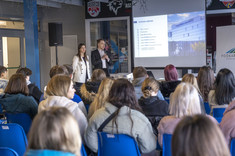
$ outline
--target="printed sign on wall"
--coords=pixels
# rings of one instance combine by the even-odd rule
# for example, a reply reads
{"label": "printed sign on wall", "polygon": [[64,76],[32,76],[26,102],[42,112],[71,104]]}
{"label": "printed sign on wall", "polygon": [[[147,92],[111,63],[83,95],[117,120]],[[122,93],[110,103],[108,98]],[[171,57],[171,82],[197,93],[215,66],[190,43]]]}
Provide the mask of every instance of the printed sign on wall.
{"label": "printed sign on wall", "polygon": [[207,10],[212,10],[225,9],[229,9],[233,8],[234,9],[235,7],[234,2],[235,4],[235,0],[206,0],[206,6]]}
{"label": "printed sign on wall", "polygon": [[115,17],[130,16],[132,13],[132,1],[130,0],[108,0],[107,2],[103,2],[92,0],[87,0],[85,5],[86,9],[86,19],[95,18]]}

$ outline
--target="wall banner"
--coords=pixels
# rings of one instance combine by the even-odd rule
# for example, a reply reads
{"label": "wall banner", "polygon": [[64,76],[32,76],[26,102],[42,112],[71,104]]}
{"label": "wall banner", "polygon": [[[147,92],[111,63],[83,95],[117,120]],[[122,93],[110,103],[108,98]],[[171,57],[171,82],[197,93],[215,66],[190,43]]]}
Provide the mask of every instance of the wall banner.
{"label": "wall banner", "polygon": [[115,17],[130,16],[132,13],[132,0],[108,0],[104,1],[90,0],[86,0],[85,3],[86,15],[86,19],[97,18]]}
{"label": "wall banner", "polygon": [[206,0],[206,9],[208,10],[212,10],[227,9],[234,9],[235,7],[235,0]]}

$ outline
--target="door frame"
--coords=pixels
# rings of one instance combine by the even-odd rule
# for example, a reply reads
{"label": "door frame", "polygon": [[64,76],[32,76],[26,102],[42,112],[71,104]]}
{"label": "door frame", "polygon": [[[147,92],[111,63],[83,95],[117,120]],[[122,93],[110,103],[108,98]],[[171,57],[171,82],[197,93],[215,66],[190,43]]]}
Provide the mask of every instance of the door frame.
{"label": "door frame", "polygon": [[[87,54],[91,55],[91,44],[90,40],[91,42],[90,27],[90,23],[92,22],[96,22],[111,21],[126,20],[127,22],[127,27],[128,43],[128,73],[132,72],[131,71],[131,41],[130,24],[130,17],[114,17],[110,18],[102,18],[90,19],[86,19],[85,22],[85,28],[86,44],[86,48]],[[90,64],[91,64],[91,59],[89,60]],[[92,67],[91,65],[90,67]]]}
{"label": "door frame", "polygon": [[[20,39],[20,63],[21,67],[25,67],[26,58],[25,53],[25,37],[24,30],[8,29],[0,29],[0,42],[1,40],[0,45],[0,59],[2,60],[1,62],[3,63],[3,58],[2,43],[2,37],[19,37]],[[1,65],[3,65],[2,63]]]}

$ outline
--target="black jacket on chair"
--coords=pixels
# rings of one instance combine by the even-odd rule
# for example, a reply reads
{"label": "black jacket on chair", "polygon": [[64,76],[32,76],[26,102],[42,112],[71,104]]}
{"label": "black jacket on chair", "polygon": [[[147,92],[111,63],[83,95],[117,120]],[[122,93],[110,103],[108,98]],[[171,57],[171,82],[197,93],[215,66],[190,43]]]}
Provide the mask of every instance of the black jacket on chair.
{"label": "black jacket on chair", "polygon": [[[92,51],[91,54],[91,62],[93,66],[93,70],[98,69],[102,69],[102,63],[100,54],[97,48],[96,50]],[[109,63],[106,59],[106,66],[108,70],[109,65],[113,65],[112,64],[111,52],[107,51],[103,51],[106,53],[104,54],[107,54],[110,60],[109,59]]]}

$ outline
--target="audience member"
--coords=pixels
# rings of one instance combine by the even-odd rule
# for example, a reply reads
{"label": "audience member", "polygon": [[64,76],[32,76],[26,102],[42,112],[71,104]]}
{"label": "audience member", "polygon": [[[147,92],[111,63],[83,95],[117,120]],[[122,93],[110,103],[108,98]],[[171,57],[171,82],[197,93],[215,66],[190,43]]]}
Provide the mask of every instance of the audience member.
{"label": "audience member", "polygon": [[115,80],[109,79],[111,78],[107,78],[103,79],[99,87],[98,92],[94,100],[91,104],[89,108],[88,117],[89,120],[90,118],[94,113],[95,112],[99,109],[104,107],[104,105],[107,99],[111,88],[114,81]]}
{"label": "audience member", "polygon": [[[70,77],[71,79],[72,77],[72,72],[73,74],[72,67],[71,65],[66,65],[60,66],[56,65],[58,66],[53,66],[50,71],[50,76],[51,78],[56,75],[66,75]],[[74,96],[71,100],[78,103],[79,107],[80,106],[84,108],[81,110],[85,110],[85,107],[83,102],[81,98],[76,94],[74,94]],[[42,97],[41,95],[40,102],[45,98],[48,96],[45,94],[44,93]],[[45,92],[46,90],[46,86],[44,90]],[[87,112],[85,112],[85,115],[87,115]]]}
{"label": "audience member", "polygon": [[101,69],[97,69],[93,71],[92,75],[91,80],[86,82],[86,83],[81,86],[80,92],[79,96],[81,97],[83,102],[85,102],[83,103],[89,105],[93,102],[96,95],[98,91],[101,81],[105,78],[106,78],[106,76],[105,72]]}
{"label": "audience member", "polygon": [[28,156],[44,156],[48,155],[65,156],[80,156],[81,142],[81,137],[79,131],[78,125],[75,119],[72,115],[66,108],[60,107],[53,107],[43,111],[38,114],[33,121],[32,126],[29,133],[29,138],[28,149],[25,155]]}
{"label": "audience member", "polygon": [[73,88],[73,84],[70,77],[65,75],[56,75],[52,77],[52,78],[49,82],[46,89],[47,98],[44,100],[40,102],[38,109],[39,112],[49,107],[58,106],[62,107],[66,107],[74,116],[78,122],[82,137],[87,127],[86,110],[84,106],[85,105],[80,105],[77,103],[69,99],[72,99],[76,90]]}
{"label": "audience member", "polygon": [[87,145],[92,151],[97,152],[98,148],[98,143],[97,130],[101,125],[111,114],[116,113],[116,116],[104,127],[103,131],[105,132],[119,134],[126,134],[134,138],[137,142],[142,153],[147,153],[152,151],[156,149],[156,138],[153,132],[151,124],[145,116],[141,112],[141,108],[138,104],[135,94],[133,85],[129,81],[125,79],[119,79],[115,80],[111,88],[107,102],[104,107],[96,111],[90,119],[88,127],[86,132],[85,139]]}
{"label": "audience member", "polygon": [[40,90],[35,84],[30,82],[30,76],[32,75],[32,71],[28,68],[24,67],[26,68],[19,68],[16,72],[16,73],[20,73],[23,74],[26,80],[27,85],[29,90],[29,95],[34,97],[34,98],[37,102],[38,104],[39,102],[39,101],[42,95],[43,94]]}
{"label": "audience member", "polygon": [[153,78],[146,78],[142,84],[142,88],[143,95],[139,100],[139,104],[141,107],[144,113],[147,117],[151,123],[155,133],[157,136],[157,127],[160,121],[164,116],[168,115],[168,103],[164,100],[159,100],[159,98],[157,96],[159,89],[159,85],[157,81]]}
{"label": "audience member", "polygon": [[183,118],[176,127],[173,134],[172,141],[172,156],[230,156],[230,153],[227,145],[226,144],[224,137],[221,131],[218,126],[205,116],[201,115],[197,115],[193,116],[188,116]]}
{"label": "audience member", "polygon": [[227,107],[227,106],[235,97],[235,81],[233,73],[228,69],[226,68],[222,68],[218,73],[216,77],[216,79],[214,83],[214,90],[212,90],[209,92],[208,99],[209,104],[212,108],[214,107],[218,107],[218,105],[222,107]]}
{"label": "audience member", "polygon": [[27,86],[26,81],[23,75],[21,74],[13,74],[10,78],[8,83],[5,89],[5,95],[3,95],[0,99],[0,104],[2,105],[3,111],[10,113],[24,113],[28,114],[32,120],[37,113],[38,107],[37,101],[36,103],[35,99],[31,96],[27,96],[29,95],[29,91]]}
{"label": "audience member", "polygon": [[202,97],[204,101],[204,102],[208,102],[208,95],[211,89],[212,91],[213,87],[213,84],[215,79],[213,70],[212,70],[210,66],[205,66],[201,67],[198,73],[197,80],[198,84]]}
{"label": "audience member", "polygon": [[197,80],[193,74],[185,74],[182,79],[182,82],[190,83],[191,84],[197,89],[200,101],[201,110],[202,114],[205,114],[206,113],[205,110],[204,102],[199,89],[197,82]]}
{"label": "audience member", "polygon": [[76,92],[79,92],[79,90],[82,84],[86,82],[90,79],[90,73],[89,60],[88,60],[89,58],[86,53],[86,48],[85,44],[81,43],[78,46],[78,51],[77,55],[73,57],[73,65],[72,63],[73,71],[73,81],[75,82],[75,86]]}
{"label": "audience member", "polygon": [[0,94],[3,94],[6,87],[8,83],[8,78],[7,80],[8,75],[7,68],[3,66],[0,66]]}
{"label": "audience member", "polygon": [[[173,134],[173,132],[176,126],[179,122],[184,116],[189,115],[201,114],[200,102],[198,94],[198,92],[192,84],[181,82],[177,87],[172,95],[171,94],[170,101],[169,112],[170,116],[163,117],[159,124],[158,129],[158,141],[161,146],[162,144],[162,137],[164,133],[171,134]],[[207,116],[210,118],[216,123],[218,122],[211,116]]]}
{"label": "audience member", "polygon": [[[140,99],[143,94],[141,90],[141,87],[144,80],[148,77],[147,72],[145,68],[141,66],[137,67],[135,67],[133,71],[133,78],[134,78],[132,82],[132,83],[134,86],[137,99]],[[158,94],[157,95],[160,100],[164,100],[164,98],[160,90],[158,90]]]}
{"label": "audience member", "polygon": [[234,138],[235,138],[235,124],[234,120],[235,116],[235,100],[233,100],[228,106],[225,111],[224,114],[224,115],[220,124],[220,127],[225,137],[227,144],[230,146],[231,139]]}
{"label": "audience member", "polygon": [[178,82],[178,73],[174,65],[171,64],[167,65],[164,69],[164,73],[165,81],[163,81],[161,82],[161,86],[160,88],[162,89],[160,89],[164,97],[169,97],[172,92],[174,92],[175,89],[180,82],[179,80]]}

